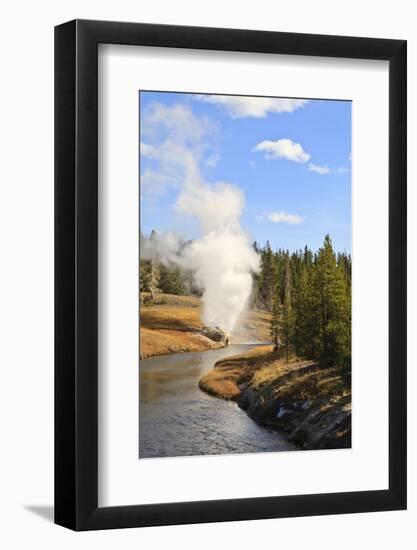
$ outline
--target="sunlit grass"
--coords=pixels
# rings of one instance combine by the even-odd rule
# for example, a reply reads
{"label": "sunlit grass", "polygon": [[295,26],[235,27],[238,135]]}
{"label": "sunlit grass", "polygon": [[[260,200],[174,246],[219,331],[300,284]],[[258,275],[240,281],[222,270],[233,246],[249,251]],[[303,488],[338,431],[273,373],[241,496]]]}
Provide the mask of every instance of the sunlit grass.
{"label": "sunlit grass", "polygon": [[[198,331],[204,327],[202,311],[203,307],[200,298],[193,296],[182,296],[163,294],[159,295],[155,303],[151,303],[149,293],[141,293],[140,320],[140,354],[142,358],[165,354],[189,351],[201,351],[221,347],[222,344],[217,343],[202,335]],[[269,339],[269,325],[270,315],[264,311],[246,311],[240,321],[236,330],[232,335],[232,343],[243,343],[247,341],[265,341]]]}

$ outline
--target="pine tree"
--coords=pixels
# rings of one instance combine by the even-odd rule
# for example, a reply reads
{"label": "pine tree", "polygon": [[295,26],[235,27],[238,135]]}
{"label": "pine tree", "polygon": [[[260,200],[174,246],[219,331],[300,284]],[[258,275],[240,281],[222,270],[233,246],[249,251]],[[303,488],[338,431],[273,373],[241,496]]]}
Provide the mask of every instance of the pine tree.
{"label": "pine tree", "polygon": [[284,273],[283,292],[282,310],[281,329],[282,340],[286,350],[286,361],[289,362],[289,351],[290,345],[293,341],[294,331],[294,314],[292,306],[292,286],[291,271],[289,255],[287,253],[285,261]]}
{"label": "pine tree", "polygon": [[160,264],[159,269],[160,270],[159,285],[158,285],[161,292],[166,294],[183,295],[185,292],[184,284],[183,282],[181,273],[178,267],[174,266],[167,267],[163,264]]}
{"label": "pine tree", "polygon": [[320,314],[320,330],[321,346],[320,355],[322,360],[327,363],[338,363],[347,364],[350,360],[350,290],[348,286],[344,268],[337,265],[336,258],[329,235],[326,235],[323,247],[319,249],[317,256],[317,267],[316,288],[319,298],[318,302]]}
{"label": "pine tree", "polygon": [[267,311],[272,311],[275,285],[274,255],[270,246],[269,240],[266,245],[261,254],[261,271],[259,284],[260,296],[262,302]]}
{"label": "pine tree", "polygon": [[159,284],[160,272],[159,267],[159,263],[155,260],[151,260],[151,271],[149,285],[149,290],[151,294],[152,303],[156,303],[158,295],[160,294]]}
{"label": "pine tree", "polygon": [[151,269],[151,262],[146,260],[140,260],[140,291],[143,292],[148,292],[150,291]]}
{"label": "pine tree", "polygon": [[312,283],[314,278],[313,267],[311,264],[309,269],[303,264],[298,282],[296,287],[294,305],[294,342],[297,354],[307,357],[316,358],[317,326],[317,305],[315,302],[314,288]]}
{"label": "pine tree", "polygon": [[297,355],[313,359],[317,359],[327,364],[350,365],[351,352],[351,256],[345,253],[335,254],[330,237],[326,235],[323,245],[316,254],[306,247],[291,254],[287,251],[280,249],[273,253],[268,242],[264,249],[259,249],[262,259],[262,269],[257,281],[258,292],[256,296],[256,303],[272,313],[271,326],[271,338],[275,349],[282,347],[286,349],[287,362],[291,346],[295,348]]}
{"label": "pine tree", "polygon": [[281,307],[278,286],[276,288],[273,299],[272,313],[271,322],[271,337],[274,351],[278,351],[280,344],[281,317]]}

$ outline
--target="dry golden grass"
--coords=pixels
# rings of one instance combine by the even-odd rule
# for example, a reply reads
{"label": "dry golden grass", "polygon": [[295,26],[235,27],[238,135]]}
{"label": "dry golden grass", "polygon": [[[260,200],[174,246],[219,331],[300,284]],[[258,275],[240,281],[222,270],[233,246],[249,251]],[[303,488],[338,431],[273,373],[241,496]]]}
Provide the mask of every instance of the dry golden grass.
{"label": "dry golden grass", "polygon": [[265,345],[257,346],[244,353],[228,357],[225,359],[218,362],[217,365],[219,366],[227,364],[240,366],[241,364],[246,363],[257,364],[258,362],[262,362],[273,353],[273,346],[268,344]]}
{"label": "dry golden grass", "polygon": [[211,371],[201,378],[199,385],[201,389],[213,395],[227,399],[232,399],[240,394],[239,384],[243,383],[247,379],[254,376],[257,370],[275,355],[272,350],[272,346],[268,345],[254,348],[244,354],[229,357],[216,363],[215,367]]}
{"label": "dry golden grass", "polygon": [[277,358],[276,360],[259,365],[259,369],[254,373],[252,379],[252,383],[254,387],[258,387],[264,384],[272,381],[285,372],[289,370],[291,363],[287,364],[283,359]]}
{"label": "dry golden grass", "polygon": [[[201,310],[201,304],[199,298],[187,296],[161,295],[158,304],[146,305],[142,303],[140,310],[140,358],[145,358],[160,355],[192,351],[202,351],[220,346],[202,335],[197,331],[203,326],[200,318]],[[141,295],[142,300],[148,296]]]}
{"label": "dry golden grass", "polygon": [[[201,299],[192,296],[160,295],[157,304],[145,304],[150,296],[144,292],[141,296],[140,319],[140,357],[144,358],[153,356],[190,351],[202,351],[222,346],[197,332],[204,326],[201,319],[202,309]],[[261,311],[246,312],[240,323],[236,336],[232,335],[232,343],[244,342],[251,340],[265,341],[269,339],[269,314]]]}
{"label": "dry golden grass", "polygon": [[[160,303],[150,305],[142,304],[140,308],[140,318],[141,326],[152,329],[184,330],[202,327],[201,316],[201,302],[197,297],[168,295],[164,294],[159,297]],[[149,295],[144,294],[145,298]]]}
{"label": "dry golden grass", "polygon": [[271,345],[254,348],[245,354],[229,357],[216,363],[215,367],[200,380],[200,387],[209,393],[228,399],[232,399],[240,394],[239,385],[249,383],[252,388],[257,389],[269,384],[275,384],[279,379],[280,383],[277,392],[281,395],[292,395],[300,399],[316,398],[320,393],[329,395],[333,392],[340,395],[342,391],[342,384],[340,376],[335,376],[334,369],[321,369],[315,362],[301,360],[295,354],[290,354],[288,363],[282,351],[274,352]]}
{"label": "dry golden grass", "polygon": [[344,378],[343,371],[337,367],[324,367],[313,361],[300,360],[295,354],[290,354],[288,363],[282,351],[273,352],[272,346],[262,346],[253,349],[244,354],[233,356],[217,362],[214,368],[200,380],[200,388],[209,393],[229,400],[240,394],[239,385],[250,385],[255,391],[268,386],[274,387],[274,396],[282,398],[286,397],[294,400],[311,400],[326,397],[330,404],[333,399],[338,399],[350,395],[350,383]]}
{"label": "dry golden grass", "polygon": [[149,329],[160,330],[195,330],[203,327],[203,325],[200,319],[200,308],[189,308],[181,306],[173,306],[157,305],[159,306],[143,307],[141,308],[140,317],[141,326]]}
{"label": "dry golden grass", "polygon": [[[166,294],[159,294],[157,300],[157,305],[168,307],[173,306],[181,306],[189,308],[200,307],[201,301],[198,297],[194,296]],[[150,292],[140,292],[140,298],[142,306],[140,307],[156,307],[153,305],[146,305],[150,298]]]}
{"label": "dry golden grass", "polygon": [[218,343],[214,342],[199,334],[190,332],[170,330],[154,330],[142,327],[140,331],[140,359],[154,356],[193,351],[203,351],[209,349],[220,347]]}
{"label": "dry golden grass", "polygon": [[240,394],[240,390],[236,382],[236,378],[229,379],[225,378],[220,375],[218,378],[214,375],[209,378],[208,375],[200,379],[199,385],[200,389],[211,395],[222,398],[228,400],[233,398]]}

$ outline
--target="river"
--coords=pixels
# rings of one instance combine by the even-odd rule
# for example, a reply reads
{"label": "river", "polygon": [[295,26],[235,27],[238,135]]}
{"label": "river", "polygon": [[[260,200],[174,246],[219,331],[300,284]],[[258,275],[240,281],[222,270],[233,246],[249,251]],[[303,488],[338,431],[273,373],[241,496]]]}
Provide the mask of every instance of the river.
{"label": "river", "polygon": [[232,345],[225,348],[201,352],[182,353],[155,357],[140,361],[140,393],[139,458],[164,457],[281,451],[294,449],[285,436],[256,424],[233,402],[223,400],[207,395],[198,388],[198,380],[214,366],[215,362],[223,358],[246,351],[254,345]]}

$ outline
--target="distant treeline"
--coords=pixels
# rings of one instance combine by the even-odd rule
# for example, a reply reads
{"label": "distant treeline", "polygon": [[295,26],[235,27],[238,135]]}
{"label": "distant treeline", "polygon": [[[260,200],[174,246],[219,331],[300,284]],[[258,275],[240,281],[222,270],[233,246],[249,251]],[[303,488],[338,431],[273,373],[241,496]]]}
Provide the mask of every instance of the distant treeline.
{"label": "distant treeline", "polygon": [[292,349],[300,356],[319,360],[326,363],[348,366],[351,360],[351,255],[344,253],[335,254],[329,234],[327,235],[321,248],[315,253],[308,248],[293,253],[283,250],[273,251],[268,242],[262,249],[254,242],[254,247],[261,257],[261,272],[254,275],[254,284],[253,305],[271,311],[271,336],[275,348],[285,348],[287,352]]}
{"label": "distant treeline", "polygon": [[151,292],[152,299],[156,299],[157,295],[161,293],[178,295],[193,294],[197,294],[197,289],[193,288],[191,283],[192,275],[181,270],[176,266],[172,265],[168,266],[155,260],[146,260],[140,259],[140,292]]}
{"label": "distant treeline", "polygon": [[[276,349],[283,348],[288,354],[291,349],[299,356],[319,360],[326,363],[348,366],[351,360],[351,255],[344,253],[335,254],[329,234],[327,235],[321,248],[315,253],[307,247],[302,250],[291,253],[287,250],[273,251],[269,243],[260,248],[256,242],[252,245],[261,258],[261,268],[258,274],[253,274],[252,306],[271,312],[271,339]],[[167,266],[156,260],[146,260],[140,259],[140,291],[150,293],[150,300],[155,302],[160,293],[183,295],[201,295],[201,290],[195,285],[191,272],[184,271],[174,265]]]}

